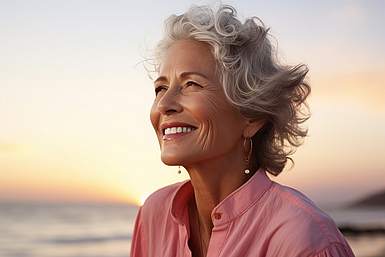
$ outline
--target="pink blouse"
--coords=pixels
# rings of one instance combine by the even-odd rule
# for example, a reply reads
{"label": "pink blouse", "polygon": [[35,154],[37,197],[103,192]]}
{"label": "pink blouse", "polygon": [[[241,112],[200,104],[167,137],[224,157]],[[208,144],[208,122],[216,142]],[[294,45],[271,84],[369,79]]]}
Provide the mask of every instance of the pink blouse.
{"label": "pink blouse", "polygon": [[[211,217],[214,226],[212,232],[208,248],[207,257],[292,257],[296,256],[341,257],[349,257],[354,255],[346,240],[337,228],[333,220],[304,195],[295,189],[279,184],[271,180],[263,169],[259,169],[249,180],[230,194],[212,210]],[[188,244],[190,230],[187,205],[190,198],[195,196],[190,179],[163,187],[151,194],[139,209],[136,217],[131,245],[131,257],[192,257]]]}

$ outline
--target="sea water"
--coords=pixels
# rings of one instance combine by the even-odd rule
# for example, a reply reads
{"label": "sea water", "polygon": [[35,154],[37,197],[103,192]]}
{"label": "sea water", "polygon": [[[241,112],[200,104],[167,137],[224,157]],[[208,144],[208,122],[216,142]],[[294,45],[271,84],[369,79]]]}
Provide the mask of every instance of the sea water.
{"label": "sea water", "polygon": [[[7,257],[129,257],[134,221],[138,207],[129,205],[95,204],[52,204],[20,203],[0,203],[0,257]],[[329,213],[338,224],[357,224],[363,226],[375,223],[381,226],[385,226],[385,212],[380,210],[331,210]],[[385,256],[385,236],[362,236],[346,237],[357,257]]]}
{"label": "sea water", "polygon": [[135,215],[138,207],[127,205],[73,204],[56,204],[4,203],[0,205],[0,257],[76,257],[125,257],[129,256],[129,250]]}

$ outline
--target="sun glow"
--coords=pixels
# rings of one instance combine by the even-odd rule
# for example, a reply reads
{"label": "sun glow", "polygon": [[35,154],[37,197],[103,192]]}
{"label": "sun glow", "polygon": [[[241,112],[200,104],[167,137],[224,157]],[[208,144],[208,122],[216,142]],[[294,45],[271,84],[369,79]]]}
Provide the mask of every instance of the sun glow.
{"label": "sun glow", "polygon": [[142,205],[143,205],[145,201],[151,193],[148,192],[142,195],[141,196],[139,200],[139,204]]}

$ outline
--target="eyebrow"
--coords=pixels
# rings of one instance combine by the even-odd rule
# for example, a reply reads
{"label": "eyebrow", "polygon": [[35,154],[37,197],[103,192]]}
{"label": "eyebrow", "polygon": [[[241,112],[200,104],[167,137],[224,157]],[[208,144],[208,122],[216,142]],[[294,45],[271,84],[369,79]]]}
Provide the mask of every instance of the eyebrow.
{"label": "eyebrow", "polygon": [[[179,77],[183,78],[191,75],[197,75],[206,79],[209,80],[207,76],[199,72],[184,72],[180,74]],[[162,76],[158,77],[155,81],[154,79],[154,83],[158,82],[159,81],[168,81],[166,77],[165,76]]]}

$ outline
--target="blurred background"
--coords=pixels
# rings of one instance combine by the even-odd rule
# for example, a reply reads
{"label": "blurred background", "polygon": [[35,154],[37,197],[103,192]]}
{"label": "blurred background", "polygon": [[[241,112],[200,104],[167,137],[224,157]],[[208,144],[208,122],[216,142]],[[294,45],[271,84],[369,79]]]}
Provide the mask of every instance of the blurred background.
{"label": "blurred background", "polygon": [[[149,111],[155,95],[153,85],[142,64],[162,35],[164,19],[173,14],[181,14],[192,4],[208,4],[216,6],[218,1],[155,1],[40,0],[0,0],[0,246],[0,256],[29,257],[86,257],[128,256],[134,219],[139,205],[154,191],[169,184],[188,179],[187,171],[177,175],[177,166],[165,166],[160,160],[159,145],[149,119]],[[257,15],[269,27],[281,61],[288,64],[306,63],[310,69],[309,76],[312,92],[308,100],[312,116],[304,125],[309,128],[309,136],[293,156],[296,165],[290,170],[290,162],[281,175],[271,179],[301,190],[333,217],[346,237],[357,256],[385,256],[385,178],[385,38],[384,1],[242,1],[222,1],[235,6],[241,19]]]}

